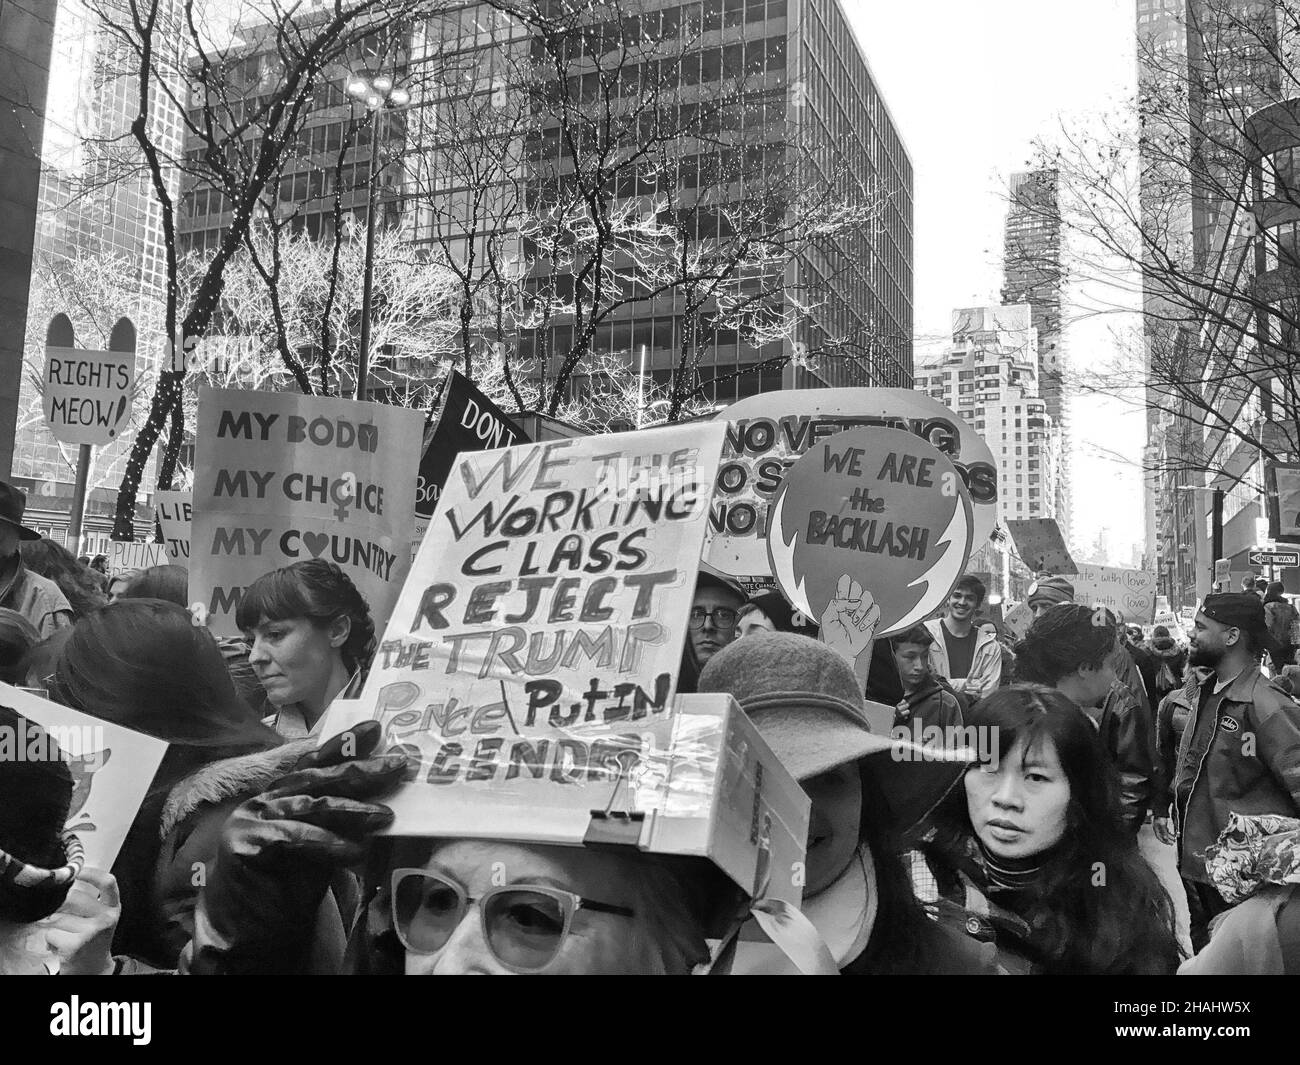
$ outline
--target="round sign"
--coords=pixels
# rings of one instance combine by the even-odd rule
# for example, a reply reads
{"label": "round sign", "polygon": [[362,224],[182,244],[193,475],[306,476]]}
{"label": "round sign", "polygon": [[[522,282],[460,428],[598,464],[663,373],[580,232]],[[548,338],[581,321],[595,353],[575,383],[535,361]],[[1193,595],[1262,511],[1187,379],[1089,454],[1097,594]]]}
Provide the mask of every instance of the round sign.
{"label": "round sign", "polygon": [[881,613],[876,636],[904,630],[922,621],[944,602],[966,565],[973,542],[971,503],[962,475],[946,455],[917,435],[900,429],[858,428],[836,434],[809,450],[788,471],[773,504],[767,546],[770,567],[783,593],[802,612],[820,620],[844,575],[850,576],[870,592]]}
{"label": "round sign", "polygon": [[998,517],[998,470],[992,451],[982,437],[957,414],[925,393],[899,388],[835,388],[769,392],[743,399],[716,415],[729,423],[714,493],[706,561],[731,576],[765,575],[767,563],[766,538],[771,525],[771,507],[788,469],[807,451],[839,432],[860,426],[902,429],[930,443],[949,458],[967,488],[972,509],[973,529],[972,549],[987,542]]}

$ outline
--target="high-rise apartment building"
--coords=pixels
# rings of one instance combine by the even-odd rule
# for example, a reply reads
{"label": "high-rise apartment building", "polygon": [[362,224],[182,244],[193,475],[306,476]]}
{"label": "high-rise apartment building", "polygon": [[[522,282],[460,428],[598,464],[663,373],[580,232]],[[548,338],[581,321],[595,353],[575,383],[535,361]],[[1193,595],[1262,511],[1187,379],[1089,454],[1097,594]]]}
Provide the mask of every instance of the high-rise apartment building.
{"label": "high-rise apartment building", "polygon": [[[1062,457],[1061,435],[1039,391],[1039,340],[1030,304],[961,308],[952,312],[952,341],[948,349],[921,359],[917,369],[915,386],[954,411],[990,446],[997,469],[999,488],[999,525],[1005,530],[1007,520],[1060,517],[1059,506]],[[1032,574],[1009,550],[1005,538],[999,537],[973,553],[967,569],[983,576],[990,589],[1005,597],[1022,599]]]}
{"label": "high-rise apartment building", "polygon": [[1070,522],[1069,429],[1069,397],[1066,390],[1063,304],[1066,275],[1059,200],[1059,176],[1056,170],[1041,170],[1012,174],[1010,185],[1010,204],[1004,229],[1004,281],[1002,292],[1003,305],[1028,305],[1036,334],[1036,375],[1038,392],[1061,442],[1060,474],[1053,486],[1052,515],[1056,519],[1068,542]]}
{"label": "high-rise apartment building", "polygon": [[[35,306],[42,270],[79,257],[110,261],[126,273],[118,279],[124,297],[159,304],[166,282],[161,210],[142,167],[127,177],[108,155],[131,145],[129,127],[139,110],[138,87],[119,43],[80,0],[60,0],[55,23],[52,64],[58,75],[50,79],[45,117],[31,299]],[[43,426],[39,396],[29,374],[23,376],[12,470],[15,482],[28,491],[30,524],[60,540],[66,531],[75,477],[76,446],[60,445]],[[125,433],[120,441],[95,449],[81,545],[82,552],[105,551],[112,526],[116,486],[122,475],[131,441]],[[155,91],[151,120],[165,159],[178,157],[181,142],[180,114],[168,106],[166,94]],[[139,305],[119,309],[137,320],[137,377],[162,354],[161,337],[142,318]],[[179,6],[163,5],[154,47],[171,50],[173,62],[181,46]],[[44,323],[30,322],[26,360],[33,372],[43,366]],[[120,317],[118,308],[94,308],[98,317]],[[105,338],[80,335],[78,343],[97,347]],[[178,186],[178,175],[169,167],[168,176],[173,194]]]}

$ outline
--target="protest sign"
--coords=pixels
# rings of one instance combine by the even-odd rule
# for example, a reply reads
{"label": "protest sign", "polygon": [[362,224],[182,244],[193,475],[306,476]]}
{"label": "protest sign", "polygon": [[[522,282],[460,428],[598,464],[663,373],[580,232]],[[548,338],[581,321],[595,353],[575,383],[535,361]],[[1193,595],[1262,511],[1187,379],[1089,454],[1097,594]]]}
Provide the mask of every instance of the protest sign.
{"label": "protest sign", "polygon": [[1073,575],[1078,568],[1069,553],[1056,520],[1052,518],[1032,519],[1007,519],[1006,525],[1021,559],[1036,574]]}
{"label": "protest sign", "polygon": [[108,574],[112,577],[124,572],[146,569],[154,566],[168,564],[171,560],[168,556],[164,545],[150,542],[110,541],[107,564]]}
{"label": "protest sign", "polygon": [[[650,853],[699,856],[711,860],[748,894],[798,904],[803,891],[802,872],[810,801],[731,696],[718,693],[677,695],[667,712],[653,711],[641,720],[546,729],[526,726],[477,739],[463,725],[447,732],[463,738],[444,745],[433,776],[416,780],[383,800],[396,814],[388,833],[578,845],[595,841],[627,843]],[[373,716],[361,701],[338,701],[331,707],[322,735],[331,736]],[[419,759],[410,737],[419,711],[389,721],[407,736],[398,744],[391,726],[386,750],[398,748]],[[456,721],[452,698],[446,705],[450,723]],[[434,706],[429,709],[437,720],[443,707]]]}
{"label": "protest sign", "polygon": [[201,389],[199,397],[191,547],[190,597],[216,635],[236,635],[235,613],[244,588],[265,572],[315,557],[337,563],[366,598],[378,628],[386,622],[409,568],[414,515],[415,472],[424,420],[420,412],[382,404],[286,393]]}
{"label": "protest sign", "polygon": [[62,443],[99,446],[110,443],[116,436],[129,410],[135,375],[136,352],[81,349],[69,346],[47,345],[43,379],[42,405],[45,422],[54,437]]}
{"label": "protest sign", "polygon": [[770,507],[787,471],[800,456],[835,433],[857,426],[897,428],[917,435],[945,454],[962,477],[973,510],[972,549],[986,542],[996,523],[998,495],[997,467],[988,444],[955,413],[924,393],[896,388],[847,388],[771,392],[744,399],[720,412],[717,418],[729,424],[711,512],[711,537],[705,558],[713,565],[734,577],[767,574],[766,540],[770,527]]}
{"label": "protest sign", "polygon": [[1268,539],[1288,543],[1300,543],[1300,465],[1274,462],[1266,465],[1265,472],[1268,519]]}
{"label": "protest sign", "polygon": [[964,569],[972,543],[971,505],[962,477],[950,459],[919,436],[900,429],[854,427],[810,448],[788,471],[773,503],[768,543],[770,566],[783,593],[797,609],[825,624],[827,607],[835,600],[841,576],[848,575],[870,592],[881,612],[875,636],[904,630],[925,619],[944,601]]}
{"label": "protest sign", "polygon": [[[106,870],[112,866],[168,746],[163,741],[90,716],[0,682],[0,704],[44,728],[57,743],[70,764],[74,787],[67,828],[77,834],[85,847],[86,864]],[[0,728],[0,761],[41,756],[41,747],[24,728],[21,736]]]}
{"label": "protest sign", "polygon": [[[644,432],[556,441],[460,455],[375,657],[361,700],[369,716],[384,724],[386,747],[402,747],[412,756],[411,786],[393,800],[396,833],[435,834],[446,829],[445,812],[453,790],[471,826],[476,805],[515,804],[520,827],[542,833],[557,807],[588,810],[593,799],[574,783],[616,781],[620,763],[635,763],[663,753],[671,732],[667,724],[707,522],[710,491],[724,432],[721,424],[703,423]],[[337,731],[333,709],[324,734]]]}
{"label": "protest sign", "polygon": [[155,512],[161,531],[167,556],[170,562],[188,567],[192,518],[192,493],[184,491],[159,491],[154,494]]}
{"label": "protest sign", "polygon": [[1078,563],[1076,573],[1069,578],[1075,589],[1075,602],[1088,606],[1103,606],[1122,613],[1126,622],[1137,624],[1151,624],[1154,620],[1157,580],[1154,572]]}
{"label": "protest sign", "polygon": [[528,437],[502,410],[460,373],[452,370],[436,425],[420,462],[417,489],[416,513],[426,519],[432,515],[457,455],[464,452],[496,449],[530,442]]}
{"label": "protest sign", "polygon": [[1019,603],[1006,612],[1004,619],[1004,624],[1006,628],[1013,636],[1017,640],[1023,639],[1028,632],[1034,620],[1034,613],[1027,603]]}

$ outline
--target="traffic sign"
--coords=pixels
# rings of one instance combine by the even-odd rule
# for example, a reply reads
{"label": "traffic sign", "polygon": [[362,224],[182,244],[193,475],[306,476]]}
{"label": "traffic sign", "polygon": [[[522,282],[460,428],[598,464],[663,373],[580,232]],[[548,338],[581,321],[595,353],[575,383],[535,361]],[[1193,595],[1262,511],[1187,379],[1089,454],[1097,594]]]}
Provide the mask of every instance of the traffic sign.
{"label": "traffic sign", "polygon": [[1264,566],[1269,565],[1285,567],[1300,567],[1300,552],[1294,551],[1279,551],[1255,550],[1248,553],[1248,561],[1250,565]]}

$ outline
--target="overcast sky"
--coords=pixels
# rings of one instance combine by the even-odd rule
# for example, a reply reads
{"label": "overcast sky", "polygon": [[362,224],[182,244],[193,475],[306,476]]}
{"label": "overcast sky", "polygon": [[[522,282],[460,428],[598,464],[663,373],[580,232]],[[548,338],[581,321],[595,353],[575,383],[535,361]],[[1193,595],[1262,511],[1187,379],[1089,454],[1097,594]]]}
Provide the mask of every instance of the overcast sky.
{"label": "overcast sky", "polygon": [[[1114,109],[1130,98],[1135,80],[1134,0],[841,0],[910,154],[915,172],[915,326],[918,342],[947,336],[953,307],[999,303],[1006,179],[1032,161],[1034,139],[1053,135],[1063,119],[1072,123]],[[1074,401],[1074,543],[1088,545],[1107,527],[1114,564],[1128,564],[1131,545],[1142,542],[1140,459],[1144,433],[1141,413],[1122,403],[1091,397]],[[1071,324],[1065,340],[1072,360],[1105,358],[1111,330],[1097,322]],[[1123,458],[1102,457],[1098,445]]]}

